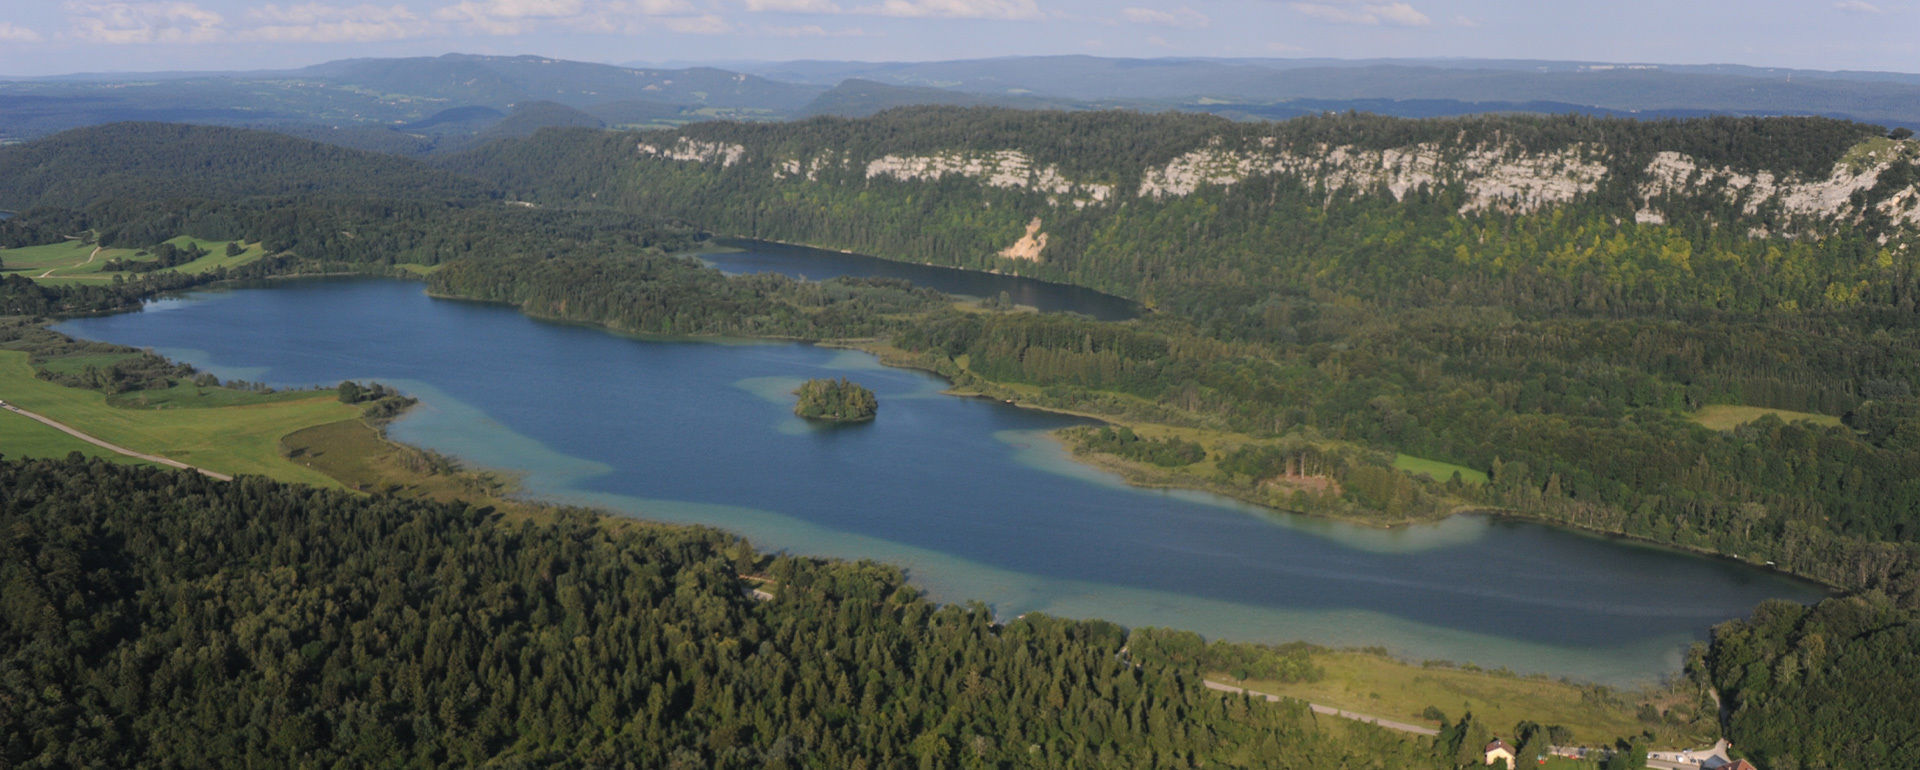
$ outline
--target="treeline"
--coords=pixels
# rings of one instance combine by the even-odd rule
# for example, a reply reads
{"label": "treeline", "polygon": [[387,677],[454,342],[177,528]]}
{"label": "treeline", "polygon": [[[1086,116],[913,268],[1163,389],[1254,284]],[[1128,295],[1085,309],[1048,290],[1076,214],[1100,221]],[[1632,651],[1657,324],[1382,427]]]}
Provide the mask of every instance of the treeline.
{"label": "treeline", "polygon": [[742,335],[816,339],[871,337],[903,329],[906,315],[925,312],[948,302],[943,295],[896,279],[842,277],[823,282],[802,281],[775,274],[731,276],[687,259],[671,257],[630,257],[626,258],[508,259],[452,262],[428,277],[429,290],[438,294],[513,305],[534,316],[590,322],[633,333],[701,335]]}
{"label": "treeline", "polygon": [[[736,539],[710,530],[615,524],[576,513],[510,523],[485,510],[292,486],[251,477],[224,484],[190,473],[75,459],[0,463],[0,761],[12,767],[190,765],[458,766],[553,763],[656,767],[1234,766],[1308,768],[1477,767],[1478,755],[1361,725],[1323,732],[1303,704],[1265,704],[1208,691],[1183,667],[1131,664],[1120,654],[1128,635],[1111,624],[1032,616],[1000,625],[981,605],[930,605],[888,567],[760,555]],[[770,601],[751,599],[739,574],[761,575]]]}
{"label": "treeline", "polygon": [[[1728,735],[1737,750],[1763,767],[1815,770],[1909,765],[1920,748],[1920,712],[1907,706],[1920,698],[1920,617],[1878,593],[1827,600],[1813,607],[1777,601],[1760,605],[1749,620],[1731,621],[1715,628],[1707,660],[1712,680],[1726,706]],[[1904,604],[1915,605],[1910,595]]]}

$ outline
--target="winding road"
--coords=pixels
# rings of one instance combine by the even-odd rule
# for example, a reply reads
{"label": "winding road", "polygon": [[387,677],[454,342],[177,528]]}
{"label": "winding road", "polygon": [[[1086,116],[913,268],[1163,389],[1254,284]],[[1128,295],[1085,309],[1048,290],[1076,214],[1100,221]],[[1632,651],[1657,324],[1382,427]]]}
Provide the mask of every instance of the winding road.
{"label": "winding road", "polygon": [[91,263],[97,256],[102,247],[97,244],[85,262],[79,263],[78,265],[62,266],[50,268],[35,278],[40,279],[49,278],[55,270],[62,269],[66,267],[80,267]]}
{"label": "winding road", "polygon": [[107,442],[47,417],[0,401],[0,409],[18,414],[57,429],[76,438],[115,453],[130,457],[184,470],[192,470],[220,481],[231,481],[233,476],[194,466],[164,457],[135,451]]}

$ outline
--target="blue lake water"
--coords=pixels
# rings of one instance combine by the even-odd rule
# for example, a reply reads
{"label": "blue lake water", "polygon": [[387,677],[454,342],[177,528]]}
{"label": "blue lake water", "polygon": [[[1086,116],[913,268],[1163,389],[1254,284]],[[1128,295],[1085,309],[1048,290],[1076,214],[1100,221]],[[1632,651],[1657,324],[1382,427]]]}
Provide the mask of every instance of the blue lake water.
{"label": "blue lake water", "polygon": [[698,259],[728,274],[775,273],[808,280],[825,280],[846,275],[898,278],[951,294],[977,298],[995,297],[1004,292],[1013,303],[1046,312],[1073,311],[1101,320],[1123,320],[1139,316],[1140,306],[1130,300],[1077,286],[1048,282],[1029,278],[905,262],[801,246],[742,239],[721,239],[716,243],[727,250],[699,253]]}
{"label": "blue lake water", "polygon": [[[282,282],[273,287],[207,291],[151,303],[143,312],[63,322],[56,328],[74,336],[152,348],[225,377],[296,387],[368,378],[399,386],[424,402],[391,428],[393,438],[522,475],[525,494],[654,519],[709,524],[742,534],[762,548],[899,563],[936,600],[984,600],[1004,616],[1032,611],[1190,629],[1221,638],[1380,646],[1414,659],[1441,658],[1625,684],[1677,671],[1685,645],[1766,598],[1818,599],[1815,587],[1745,566],[1529,524],[1481,517],[1456,517],[1434,525],[1382,530],[1270,512],[1203,494],[1140,490],[1072,461],[1045,433],[1077,420],[985,401],[940,395],[945,383],[922,373],[882,367],[866,354],[800,344],[633,339],[586,327],[533,321],[510,308],[427,298],[419,284],[376,280]],[[822,428],[793,417],[791,391],[803,378],[846,375],[878,392],[881,414],[872,424]]]}

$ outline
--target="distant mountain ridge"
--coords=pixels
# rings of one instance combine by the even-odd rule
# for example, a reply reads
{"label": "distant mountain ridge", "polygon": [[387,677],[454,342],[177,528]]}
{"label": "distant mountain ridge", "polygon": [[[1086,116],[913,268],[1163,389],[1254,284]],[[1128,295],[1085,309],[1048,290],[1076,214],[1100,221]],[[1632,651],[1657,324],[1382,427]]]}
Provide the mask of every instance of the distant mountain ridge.
{"label": "distant mountain ridge", "polygon": [[[821,115],[860,117],[897,107],[927,105],[1205,112],[1243,120],[1275,120],[1328,112],[1363,111],[1401,117],[1517,112],[1649,117],[1811,115],[1920,129],[1920,75],[1901,73],[1818,72],[1715,65],[1655,65],[1494,60],[1140,59],[1059,56],[893,63],[810,61],[738,64],[738,69],[627,67],[542,57],[450,54],[434,57],[342,60],[281,72],[92,75],[0,81],[0,142],[33,138],[76,127],[134,120],[263,127],[379,151],[424,152],[443,147],[442,135],[472,139],[489,126],[486,110],[503,113],[513,106],[545,101],[583,112],[610,126],[658,128],[708,120],[786,120]],[[372,127],[427,136],[423,141],[366,129]]]}

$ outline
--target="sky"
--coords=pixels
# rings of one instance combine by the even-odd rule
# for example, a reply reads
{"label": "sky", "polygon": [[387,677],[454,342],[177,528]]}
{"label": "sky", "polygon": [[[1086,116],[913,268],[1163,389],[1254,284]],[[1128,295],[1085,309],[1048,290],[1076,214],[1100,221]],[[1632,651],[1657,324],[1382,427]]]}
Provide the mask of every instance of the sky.
{"label": "sky", "polygon": [[1920,0],[821,0],[377,0],[373,2],[243,2],[236,0],[0,0],[0,76],[34,76],[79,72],[286,69],[340,58],[437,55],[442,53],[527,54],[606,63],[824,59],[908,61],[1042,54],[1153,57],[1508,58],[1687,64],[1724,63],[1801,68],[1920,72]]}

